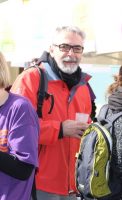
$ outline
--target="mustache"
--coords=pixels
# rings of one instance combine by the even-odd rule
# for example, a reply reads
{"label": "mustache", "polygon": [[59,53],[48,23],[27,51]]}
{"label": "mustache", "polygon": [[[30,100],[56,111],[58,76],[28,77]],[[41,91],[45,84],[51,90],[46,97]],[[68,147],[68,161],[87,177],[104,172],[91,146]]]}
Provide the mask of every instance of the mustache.
{"label": "mustache", "polygon": [[62,59],[62,61],[69,62],[77,62],[77,59],[75,58],[66,57]]}

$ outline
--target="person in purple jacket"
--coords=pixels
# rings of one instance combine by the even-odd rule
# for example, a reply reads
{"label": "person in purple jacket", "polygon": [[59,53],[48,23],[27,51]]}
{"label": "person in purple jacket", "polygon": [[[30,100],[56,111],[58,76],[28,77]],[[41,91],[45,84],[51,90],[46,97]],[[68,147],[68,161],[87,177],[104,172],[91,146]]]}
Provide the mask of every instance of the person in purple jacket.
{"label": "person in purple jacket", "polygon": [[18,95],[13,94],[7,91],[7,89],[10,83],[9,80],[9,74],[8,70],[9,70],[7,63],[2,53],[0,53],[0,200],[29,200],[30,198],[34,175],[36,167],[38,167],[38,137],[39,131],[38,118],[36,112],[33,108],[31,104],[25,97],[21,97]]}

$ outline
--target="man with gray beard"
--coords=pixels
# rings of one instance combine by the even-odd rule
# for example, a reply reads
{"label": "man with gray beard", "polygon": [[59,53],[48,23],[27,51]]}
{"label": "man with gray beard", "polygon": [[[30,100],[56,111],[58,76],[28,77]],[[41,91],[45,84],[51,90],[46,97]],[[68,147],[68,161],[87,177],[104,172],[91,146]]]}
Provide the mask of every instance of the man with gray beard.
{"label": "man with gray beard", "polygon": [[[54,106],[52,111],[49,115],[48,111],[50,106],[50,99],[44,100],[42,112],[42,118],[40,119],[41,133],[39,141],[39,145],[41,145],[41,149],[39,155],[39,168],[36,175],[36,181],[37,199],[52,200],[77,200],[77,191],[75,185],[75,168],[76,154],[79,150],[80,140],[84,131],[95,116],[95,103],[94,105],[95,96],[88,82],[91,76],[83,72],[79,66],[82,58],[84,47],[84,33],[77,27],[72,27],[67,26],[63,27],[58,27],[55,32],[52,44],[51,44],[49,52],[44,52],[40,59],[38,59],[37,64],[41,68],[42,68],[48,79],[48,92],[54,95]],[[19,75],[12,88],[12,91],[28,97],[36,110],[37,98],[37,93],[39,85],[39,76],[36,68],[32,68],[26,71]],[[86,122],[76,120],[76,113],[85,113],[90,116]]]}

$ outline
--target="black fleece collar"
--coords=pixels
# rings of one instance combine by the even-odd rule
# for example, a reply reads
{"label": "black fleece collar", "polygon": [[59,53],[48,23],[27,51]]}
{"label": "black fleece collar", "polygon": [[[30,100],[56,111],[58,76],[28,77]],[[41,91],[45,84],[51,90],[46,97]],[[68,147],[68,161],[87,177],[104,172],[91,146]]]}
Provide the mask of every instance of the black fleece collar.
{"label": "black fleece collar", "polygon": [[64,81],[67,85],[70,90],[74,85],[78,84],[81,78],[81,69],[82,68],[78,67],[77,71],[72,74],[68,74],[61,71],[58,66],[55,60],[53,60],[55,59],[51,57],[50,53],[49,53],[45,51],[42,55],[40,59],[39,59],[37,63],[38,65],[42,62],[48,62],[52,69],[60,79]]}

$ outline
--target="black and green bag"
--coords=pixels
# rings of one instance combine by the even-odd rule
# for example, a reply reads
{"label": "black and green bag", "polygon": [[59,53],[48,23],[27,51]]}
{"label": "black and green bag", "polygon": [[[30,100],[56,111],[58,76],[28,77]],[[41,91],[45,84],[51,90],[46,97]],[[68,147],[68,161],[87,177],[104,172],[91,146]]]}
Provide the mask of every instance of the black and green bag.
{"label": "black and green bag", "polygon": [[112,154],[112,148],[113,144],[112,139],[112,134],[114,126],[114,122],[121,116],[122,116],[122,111],[121,113],[117,113],[113,115],[107,120],[106,117],[108,110],[108,105],[104,105],[101,109],[99,114],[98,117],[98,122],[94,123],[93,123],[87,128],[82,137],[79,151],[76,157],[77,157],[76,164],[76,185],[77,189],[82,196],[88,198],[99,199],[111,195],[112,191],[112,190],[109,183],[110,179],[110,170]]}

